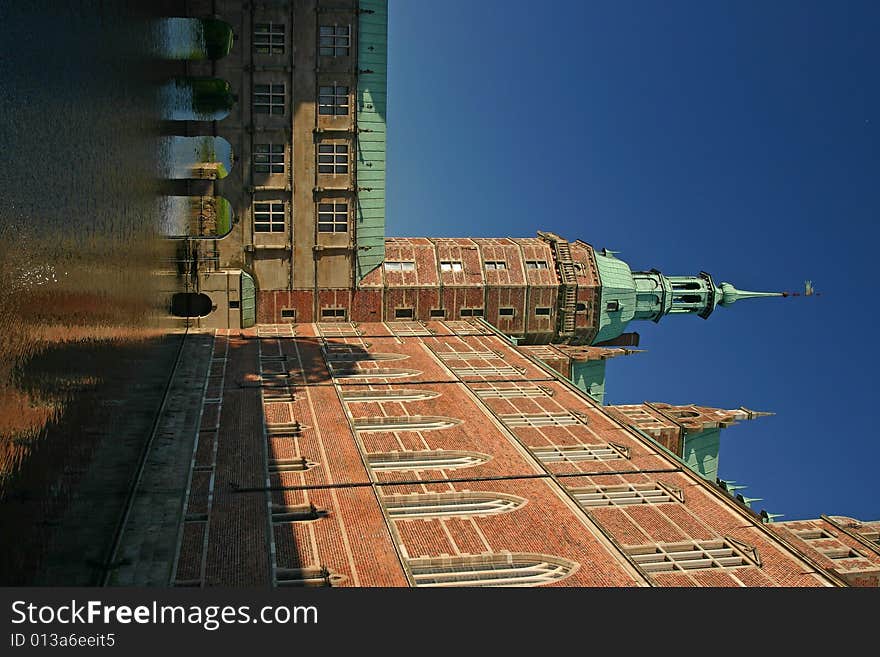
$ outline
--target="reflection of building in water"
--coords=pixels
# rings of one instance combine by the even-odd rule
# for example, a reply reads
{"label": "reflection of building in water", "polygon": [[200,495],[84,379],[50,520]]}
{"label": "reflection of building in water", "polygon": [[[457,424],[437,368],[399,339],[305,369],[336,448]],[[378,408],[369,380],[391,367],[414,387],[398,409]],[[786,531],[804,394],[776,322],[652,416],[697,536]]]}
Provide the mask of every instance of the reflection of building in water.
{"label": "reflection of building in water", "polygon": [[[875,524],[840,518],[780,523],[716,476],[722,429],[762,413],[659,403],[604,407],[606,361],[639,345],[632,322],[661,320],[671,314],[708,318],[720,306],[781,293],[743,292],[706,274],[667,276],[655,270],[634,271],[612,252],[544,231],[531,238],[385,238],[386,8],[384,0],[316,0],[271,4],[219,0],[210,5],[236,34],[230,57],[188,63],[189,75],[229,80],[236,101],[225,118],[211,123],[181,122],[181,135],[222,135],[238,158],[226,178],[195,181],[202,197],[228,199],[235,219],[227,236],[205,242],[196,291],[209,299],[180,299],[199,325],[217,329],[203,425],[194,445],[186,511],[173,533],[176,557],[158,579],[145,581],[124,566],[109,576],[112,583],[326,585],[665,585],[808,586],[878,584],[880,570]],[[235,404],[252,412],[223,414],[227,387],[236,386]],[[232,371],[259,372],[249,379],[232,380]],[[229,541],[236,545],[239,561],[227,559]]]}

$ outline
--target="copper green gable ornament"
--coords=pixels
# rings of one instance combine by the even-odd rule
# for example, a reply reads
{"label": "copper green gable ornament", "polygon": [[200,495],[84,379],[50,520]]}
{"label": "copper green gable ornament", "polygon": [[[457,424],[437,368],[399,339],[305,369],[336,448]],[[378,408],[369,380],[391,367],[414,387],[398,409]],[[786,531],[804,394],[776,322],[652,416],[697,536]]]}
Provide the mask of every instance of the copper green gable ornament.
{"label": "copper green gable ornament", "polygon": [[632,272],[626,262],[615,257],[614,252],[604,249],[600,251],[594,251],[601,287],[598,331],[593,344],[615,339],[623,333],[631,320],[648,320],[659,322],[663,316],[675,314],[690,314],[706,319],[711,315],[717,306],[729,307],[738,300],[762,297],[782,297],[790,295],[782,292],[755,292],[738,290],[735,286],[727,282],[716,284],[708,273],[702,271],[696,276],[666,276],[656,270],[644,272]]}

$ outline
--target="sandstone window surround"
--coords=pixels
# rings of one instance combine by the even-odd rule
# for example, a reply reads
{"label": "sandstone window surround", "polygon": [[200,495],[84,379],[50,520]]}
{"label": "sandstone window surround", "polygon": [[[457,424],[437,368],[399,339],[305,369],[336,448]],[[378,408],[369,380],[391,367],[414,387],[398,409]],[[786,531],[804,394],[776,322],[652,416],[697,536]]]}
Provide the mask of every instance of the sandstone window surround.
{"label": "sandstone window surround", "polygon": [[479,587],[494,586],[502,587],[519,586],[535,586],[563,579],[571,574],[577,569],[578,565],[562,558],[547,555],[533,554],[503,553],[499,554],[410,559],[407,563],[417,586],[434,587],[465,586]]}
{"label": "sandstone window surround", "polygon": [[675,543],[666,544],[660,543],[652,545],[630,548],[626,551],[640,567],[647,572],[669,572],[721,568],[733,568],[760,564],[756,549],[743,545],[753,553],[748,557],[729,540]]}

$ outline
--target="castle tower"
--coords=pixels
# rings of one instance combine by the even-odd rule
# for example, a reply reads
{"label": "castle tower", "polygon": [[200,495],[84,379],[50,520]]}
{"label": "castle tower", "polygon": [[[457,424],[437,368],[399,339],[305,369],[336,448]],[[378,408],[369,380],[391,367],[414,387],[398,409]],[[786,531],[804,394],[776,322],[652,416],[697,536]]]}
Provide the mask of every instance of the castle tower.
{"label": "castle tower", "polygon": [[666,315],[692,314],[707,320],[717,306],[728,307],[742,299],[762,297],[782,297],[787,295],[781,292],[752,292],[739,290],[733,285],[727,282],[716,284],[709,273],[701,272],[695,276],[667,276],[656,270],[633,273],[625,262],[615,257],[613,252],[604,249],[594,252],[601,285],[600,316],[598,331],[593,344],[603,343],[617,339],[624,333],[631,320],[647,320],[658,322]]}

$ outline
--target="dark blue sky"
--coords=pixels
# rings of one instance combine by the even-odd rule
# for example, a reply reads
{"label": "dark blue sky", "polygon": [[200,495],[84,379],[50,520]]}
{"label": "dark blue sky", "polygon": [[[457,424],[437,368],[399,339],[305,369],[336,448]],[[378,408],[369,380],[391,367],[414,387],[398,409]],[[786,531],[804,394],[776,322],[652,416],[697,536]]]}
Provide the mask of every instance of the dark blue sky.
{"label": "dark blue sky", "polygon": [[722,434],[721,477],[750,485],[744,494],[765,499],[752,505],[793,519],[831,514],[880,519],[876,469],[880,459],[876,427],[878,356],[871,339],[879,315],[875,268],[880,210],[879,97],[877,71],[880,54],[880,2],[609,2],[509,0],[390,0],[388,236],[533,236],[540,228],[615,250],[635,269],[657,268],[668,274],[695,274],[702,269],[743,289],[798,290],[811,278],[822,297],[742,301],[704,321],[694,317],[667,317],[659,324],[633,323],[647,352],[608,363],[608,399],[612,404],[657,401],[776,411],[777,415],[732,427]]}

